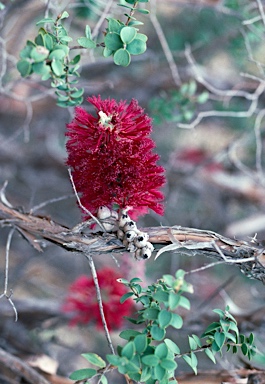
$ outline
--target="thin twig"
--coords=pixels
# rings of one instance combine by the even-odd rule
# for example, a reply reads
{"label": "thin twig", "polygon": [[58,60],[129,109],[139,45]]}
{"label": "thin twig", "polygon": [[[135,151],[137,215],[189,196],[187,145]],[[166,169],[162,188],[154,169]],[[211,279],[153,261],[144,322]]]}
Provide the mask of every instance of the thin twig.
{"label": "thin twig", "polygon": [[104,311],[102,300],[99,283],[98,284],[98,279],[96,270],[95,265],[93,259],[89,253],[86,253],[85,256],[88,260],[92,275],[94,283],[96,290],[97,299],[99,307],[102,322],[107,340],[109,346],[113,355],[115,353],[110,335],[107,324],[105,316]]}
{"label": "thin twig", "polygon": [[256,119],[254,128],[256,140],[256,167],[259,178],[262,183],[265,184],[263,168],[262,167],[262,148],[261,129],[261,124],[263,119],[265,115],[265,109],[262,109],[258,114]]}
{"label": "thin twig", "polygon": [[72,170],[68,169],[68,173],[69,173],[70,180],[72,184],[74,191],[76,197],[79,205],[88,215],[92,217],[94,221],[98,224],[103,231],[103,232],[107,232],[106,231],[104,227],[100,221],[86,208],[82,204],[76,189],[72,175],[71,171]]}
{"label": "thin twig", "polygon": [[71,198],[76,197],[76,194],[68,194],[70,195],[66,195],[51,199],[45,201],[37,205],[32,208],[31,208],[29,213],[32,214],[38,210],[50,204],[54,203]]}
{"label": "thin twig", "polygon": [[109,0],[106,5],[104,9],[101,14],[101,15],[91,34],[92,38],[94,38],[98,35],[99,31],[100,28],[105,19],[108,14],[113,2],[113,0]]}
{"label": "thin twig", "polygon": [[200,112],[193,122],[186,124],[182,123],[178,123],[178,127],[180,128],[189,129],[194,129],[204,118],[211,117],[229,117],[242,118],[251,117],[255,112],[257,108],[258,104],[259,97],[263,92],[265,88],[265,83],[261,83],[257,88],[253,95],[255,95],[255,98],[253,98],[251,103],[249,107],[246,111],[221,111],[213,110]]}
{"label": "thin twig", "polygon": [[156,0],[151,0],[150,4],[151,8],[150,19],[156,32],[162,48],[165,56],[169,65],[173,79],[176,85],[179,86],[181,85],[181,81],[178,69],[171,51],[168,44],[161,26],[157,18],[156,13]]}
{"label": "thin twig", "polygon": [[261,0],[256,0],[260,14],[262,21],[265,27],[265,16],[263,6]]}
{"label": "thin twig", "polygon": [[6,247],[5,260],[5,269],[4,286],[4,290],[3,294],[0,295],[0,299],[4,297],[6,297],[13,309],[15,314],[15,321],[17,321],[18,320],[18,316],[16,308],[11,298],[11,297],[13,293],[12,289],[8,295],[8,284],[9,264],[9,258],[11,241],[15,230],[14,226],[9,232],[7,239]]}

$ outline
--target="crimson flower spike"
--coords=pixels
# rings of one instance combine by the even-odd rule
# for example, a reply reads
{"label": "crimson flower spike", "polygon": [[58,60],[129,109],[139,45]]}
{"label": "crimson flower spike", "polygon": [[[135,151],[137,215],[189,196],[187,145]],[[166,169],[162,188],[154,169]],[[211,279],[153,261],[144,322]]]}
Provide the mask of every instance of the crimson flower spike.
{"label": "crimson flower spike", "polygon": [[135,99],[128,104],[124,101],[117,102],[113,99],[102,100],[100,96],[94,96],[87,99],[95,108],[96,116],[91,115],[81,107],[75,108],[75,116],[72,122],[68,124],[66,136],[69,138],[66,146],[68,154],[67,164],[71,169],[74,182],[77,190],[81,195],[81,204],[94,215],[100,206],[105,206],[112,208],[117,204],[121,210],[130,207],[130,215],[135,218],[146,213],[150,209],[161,215],[164,213],[163,200],[164,196],[160,189],[165,183],[164,168],[156,164],[160,157],[152,151],[156,145],[150,136],[152,129],[151,120]]}

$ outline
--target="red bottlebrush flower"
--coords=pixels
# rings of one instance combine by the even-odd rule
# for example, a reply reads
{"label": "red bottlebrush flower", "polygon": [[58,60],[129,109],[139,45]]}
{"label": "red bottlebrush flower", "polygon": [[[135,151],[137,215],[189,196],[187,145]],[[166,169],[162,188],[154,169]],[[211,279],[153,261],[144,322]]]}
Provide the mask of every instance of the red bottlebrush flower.
{"label": "red bottlebrush flower", "polygon": [[102,100],[100,96],[87,98],[96,110],[96,116],[91,115],[81,107],[76,107],[74,120],[67,126],[68,130],[66,134],[69,138],[67,145],[68,156],[67,165],[71,167],[74,182],[77,190],[81,195],[81,201],[84,207],[94,214],[100,206],[107,206],[111,208],[115,202],[121,208],[132,207],[134,213],[141,214],[146,213],[150,208],[159,214],[163,214],[163,193],[159,190],[165,183],[164,168],[157,165],[159,155],[152,153],[155,145],[149,135],[152,129],[151,120],[144,112],[135,99],[128,104],[124,101],[118,102],[112,99]]}
{"label": "red bottlebrush flower", "polygon": [[[103,328],[102,322],[99,309],[93,278],[82,275],[70,286],[68,295],[62,308],[63,312],[69,312],[73,314],[73,317],[69,325],[86,324],[91,322],[96,324],[98,328]],[[110,329],[120,328],[123,322],[124,316],[130,315],[133,305],[133,300],[127,300],[121,305],[120,300],[121,296],[127,292],[127,288],[116,280],[120,277],[116,271],[110,268],[102,268],[97,274],[103,302],[105,318],[109,328]]]}

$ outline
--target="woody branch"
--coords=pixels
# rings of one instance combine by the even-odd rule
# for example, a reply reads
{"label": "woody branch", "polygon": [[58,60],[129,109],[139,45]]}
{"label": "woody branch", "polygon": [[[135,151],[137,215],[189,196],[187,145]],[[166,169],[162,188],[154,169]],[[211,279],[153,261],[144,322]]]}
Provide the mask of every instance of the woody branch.
{"label": "woody branch", "polygon": [[[265,247],[254,238],[249,241],[230,239],[212,231],[203,230],[178,226],[164,226],[162,227],[152,227],[142,228],[141,230],[149,234],[149,240],[158,252],[156,257],[167,251],[175,252],[183,255],[196,256],[207,256],[228,264],[234,264],[240,268],[243,273],[250,277],[262,281],[265,285]],[[0,225],[15,228],[37,251],[42,251],[42,241],[46,240],[64,248],[69,251],[79,252],[85,254],[90,253],[95,254],[111,252],[124,252],[124,248],[121,241],[117,238],[116,233],[104,233],[100,232],[94,233],[90,232],[85,234],[81,232],[76,231],[77,226],[73,229],[61,225],[46,217],[40,217],[30,213],[26,213],[0,202]]]}

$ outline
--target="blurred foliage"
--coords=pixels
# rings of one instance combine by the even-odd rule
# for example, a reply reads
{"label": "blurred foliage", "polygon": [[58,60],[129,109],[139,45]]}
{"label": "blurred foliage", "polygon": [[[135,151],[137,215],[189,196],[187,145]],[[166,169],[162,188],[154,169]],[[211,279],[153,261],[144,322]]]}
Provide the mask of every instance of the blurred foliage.
{"label": "blurred foliage", "polygon": [[196,95],[197,85],[195,81],[191,80],[190,82],[182,84],[180,88],[171,90],[167,92],[161,92],[161,96],[152,98],[149,103],[149,107],[154,118],[154,123],[160,124],[164,121],[171,122],[187,122],[191,120],[194,116],[197,110],[197,104],[203,104],[207,102],[209,95],[208,91],[204,91]]}
{"label": "blurred foliage", "polygon": [[[164,275],[163,278],[145,288],[141,287],[141,279],[135,277],[129,281],[125,279],[118,280],[131,290],[122,296],[121,303],[132,299],[141,306],[134,318],[127,319],[135,325],[135,329],[127,329],[121,332],[120,337],[126,341],[125,346],[117,346],[118,355],[110,354],[106,356],[108,363],[117,368],[120,374],[128,376],[134,382],[139,382],[149,384],[160,384],[177,383],[175,377],[178,364],[176,360],[182,358],[192,369],[196,375],[198,362],[196,354],[203,351],[212,362],[216,363],[215,355],[218,351],[221,355],[224,347],[236,354],[239,350],[251,360],[256,353],[256,348],[254,344],[254,337],[252,333],[247,337],[239,332],[236,319],[229,313],[229,306],[224,310],[217,309],[213,310],[219,317],[219,321],[212,322],[200,337],[194,334],[188,336],[189,352],[182,352],[178,344],[174,341],[166,337],[167,328],[181,329],[183,325],[183,318],[175,311],[181,307],[190,311],[190,302],[186,295],[194,292],[191,284],[185,281],[185,271],[179,269],[174,275]],[[94,353],[86,353],[82,355],[99,370],[93,368],[77,370],[70,375],[71,380],[86,380],[96,376],[101,376],[100,381],[104,383],[108,382],[107,378],[103,369],[107,367],[107,363],[99,356]],[[201,338],[206,338],[206,344],[202,344]]]}

